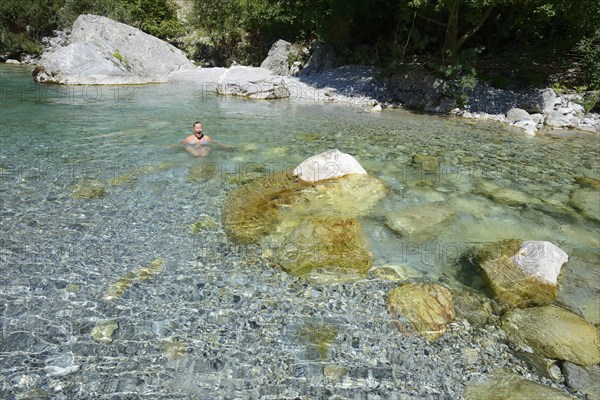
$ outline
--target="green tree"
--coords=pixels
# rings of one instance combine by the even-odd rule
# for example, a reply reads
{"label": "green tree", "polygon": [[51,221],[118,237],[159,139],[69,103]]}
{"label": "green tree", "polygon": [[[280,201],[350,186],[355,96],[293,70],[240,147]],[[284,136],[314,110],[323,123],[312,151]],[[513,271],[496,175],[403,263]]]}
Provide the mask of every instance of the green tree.
{"label": "green tree", "polygon": [[448,61],[452,63],[456,61],[460,50],[467,40],[468,40],[478,32],[487,20],[495,6],[499,3],[499,0],[444,0],[440,1],[424,0],[411,0],[409,4],[417,13],[419,17],[435,24],[443,28],[444,32],[443,51],[448,57]]}

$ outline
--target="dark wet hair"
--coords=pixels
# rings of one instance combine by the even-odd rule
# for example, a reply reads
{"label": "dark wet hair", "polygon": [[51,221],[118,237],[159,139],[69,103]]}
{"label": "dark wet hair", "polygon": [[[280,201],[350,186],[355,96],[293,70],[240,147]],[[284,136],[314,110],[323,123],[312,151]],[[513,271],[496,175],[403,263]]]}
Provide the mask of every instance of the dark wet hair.
{"label": "dark wet hair", "polygon": [[194,122],[192,127],[193,127],[197,124],[198,124],[202,125],[201,121],[196,121]]}

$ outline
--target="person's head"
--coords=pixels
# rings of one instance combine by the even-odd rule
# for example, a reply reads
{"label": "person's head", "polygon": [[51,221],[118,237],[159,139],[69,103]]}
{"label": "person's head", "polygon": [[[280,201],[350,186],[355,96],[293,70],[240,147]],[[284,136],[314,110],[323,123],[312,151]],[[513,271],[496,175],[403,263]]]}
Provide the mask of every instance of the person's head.
{"label": "person's head", "polygon": [[203,127],[201,122],[200,121],[196,121],[195,123],[194,121],[193,127],[194,133],[198,135],[201,135],[203,131]]}

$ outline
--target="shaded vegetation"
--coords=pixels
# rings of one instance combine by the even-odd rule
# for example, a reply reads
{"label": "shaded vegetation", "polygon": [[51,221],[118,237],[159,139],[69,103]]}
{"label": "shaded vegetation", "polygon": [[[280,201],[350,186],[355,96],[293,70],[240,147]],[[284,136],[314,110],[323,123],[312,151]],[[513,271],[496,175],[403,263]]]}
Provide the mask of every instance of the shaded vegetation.
{"label": "shaded vegetation", "polygon": [[68,28],[79,14],[88,13],[103,15],[139,28],[151,34],[172,42],[192,28],[205,39],[197,46],[197,53],[217,64],[227,66],[235,62],[257,66],[265,56],[271,44],[279,38],[308,45],[317,39],[334,49],[341,63],[356,63],[380,66],[389,73],[417,67],[438,72],[442,77],[453,78],[467,76],[467,86],[474,79],[484,79],[501,88],[513,85],[558,85],[586,90],[600,89],[600,3],[595,0],[443,0],[439,1],[421,0],[193,0],[187,27],[178,21],[173,0],[33,0],[26,2],[18,0],[0,1],[0,53],[17,56],[21,53],[37,53],[42,50],[38,40],[58,28]]}

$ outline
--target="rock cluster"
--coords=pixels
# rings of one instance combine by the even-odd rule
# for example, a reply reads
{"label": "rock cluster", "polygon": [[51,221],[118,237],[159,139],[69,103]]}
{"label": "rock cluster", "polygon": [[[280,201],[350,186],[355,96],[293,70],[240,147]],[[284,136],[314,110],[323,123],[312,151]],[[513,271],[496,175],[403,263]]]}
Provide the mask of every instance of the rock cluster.
{"label": "rock cluster", "polygon": [[583,96],[579,94],[566,94],[558,95],[553,89],[536,89],[522,92],[494,89],[484,84],[476,87],[469,95],[469,104],[462,110],[456,109],[452,111],[454,114],[470,118],[493,118],[525,130],[528,134],[533,135],[540,129],[544,127],[551,128],[572,128],[592,132],[598,132],[600,125],[598,115],[586,113],[583,106],[584,100]]}

